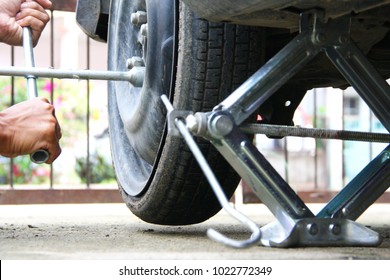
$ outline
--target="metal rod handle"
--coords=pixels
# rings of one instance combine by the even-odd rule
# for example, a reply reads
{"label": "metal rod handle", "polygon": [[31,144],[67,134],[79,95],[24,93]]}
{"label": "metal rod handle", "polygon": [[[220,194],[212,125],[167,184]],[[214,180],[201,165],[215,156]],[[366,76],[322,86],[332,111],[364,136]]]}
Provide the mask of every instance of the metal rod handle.
{"label": "metal rod handle", "polygon": [[10,67],[0,67],[0,76],[10,76],[25,77],[27,73],[36,77],[47,78],[65,79],[88,80],[96,80],[125,81],[129,82],[134,85],[138,85],[141,84],[139,74],[143,74],[144,67],[140,67],[136,66],[129,71],[107,71],[91,70],[69,69],[55,69],[51,68],[29,67],[22,67],[12,66]]}
{"label": "metal rod handle", "polygon": [[[27,27],[23,27],[23,46],[25,59],[25,63],[27,67],[35,67],[35,63],[33,51],[33,47],[32,34],[31,28]],[[38,97],[36,81],[36,77],[32,75],[26,75],[27,87],[27,91],[29,99],[32,99]]]}
{"label": "metal rod handle", "polygon": [[[26,67],[35,67],[35,64],[33,50],[32,30],[28,27],[23,27],[23,45]],[[26,75],[27,86],[27,90],[28,98],[31,99],[38,97],[38,92],[37,88],[36,77],[32,75]],[[46,163],[49,158],[49,152],[43,149],[40,150],[33,152],[30,156],[31,161],[35,163],[39,164]]]}

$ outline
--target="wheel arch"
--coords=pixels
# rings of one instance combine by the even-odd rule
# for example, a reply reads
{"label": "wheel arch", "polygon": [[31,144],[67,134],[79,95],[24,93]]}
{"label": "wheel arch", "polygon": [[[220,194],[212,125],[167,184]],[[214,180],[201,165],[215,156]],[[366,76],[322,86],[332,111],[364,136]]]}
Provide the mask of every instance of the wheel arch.
{"label": "wheel arch", "polygon": [[109,17],[111,1],[103,0],[78,0],[76,8],[76,22],[86,35],[93,39],[97,41],[103,42],[107,42]]}

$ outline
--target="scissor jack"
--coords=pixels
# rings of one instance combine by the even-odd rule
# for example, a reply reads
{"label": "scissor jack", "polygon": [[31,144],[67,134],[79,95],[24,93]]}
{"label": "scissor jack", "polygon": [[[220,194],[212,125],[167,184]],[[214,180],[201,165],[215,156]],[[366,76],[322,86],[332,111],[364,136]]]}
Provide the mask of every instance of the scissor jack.
{"label": "scissor jack", "polygon": [[[379,234],[355,222],[362,213],[386,191],[390,183],[390,145],[373,160],[315,216],[301,199],[278,173],[241,130],[239,126],[282,86],[320,52],[324,52],[344,77],[355,89],[389,132],[390,126],[390,87],[350,39],[351,16],[325,20],[324,12],[315,10],[301,15],[300,34],[287,45],[242,85],[210,112],[194,114],[178,110],[174,110],[167,97],[163,96],[163,100],[168,109],[168,122],[170,133],[183,136],[199,162],[223,207],[227,206],[227,200],[192,138],[190,133],[208,139],[231,165],[259,198],[269,209],[278,220],[257,230],[253,223],[241,215],[232,215],[252,229],[253,234],[249,240],[235,241],[213,231],[211,237],[231,246],[244,247],[259,243],[265,246],[280,247],[311,246],[377,246],[383,241]],[[229,213],[236,211],[228,208]]]}

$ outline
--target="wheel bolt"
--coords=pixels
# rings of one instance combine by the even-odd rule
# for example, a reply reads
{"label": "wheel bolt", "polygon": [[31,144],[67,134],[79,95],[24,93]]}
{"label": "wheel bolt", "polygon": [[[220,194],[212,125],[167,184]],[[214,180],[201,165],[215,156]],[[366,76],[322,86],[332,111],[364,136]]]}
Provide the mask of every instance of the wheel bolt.
{"label": "wheel bolt", "polygon": [[131,23],[134,25],[138,25],[145,24],[147,21],[147,13],[143,11],[138,11],[136,12],[131,14]]}

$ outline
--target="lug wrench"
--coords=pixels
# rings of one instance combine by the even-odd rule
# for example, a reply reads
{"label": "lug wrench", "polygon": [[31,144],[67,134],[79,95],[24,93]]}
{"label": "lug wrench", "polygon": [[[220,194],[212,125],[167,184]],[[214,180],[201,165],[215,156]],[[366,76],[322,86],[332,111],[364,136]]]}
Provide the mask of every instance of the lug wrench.
{"label": "lug wrench", "polygon": [[[23,27],[23,45],[26,67],[35,67],[33,48],[32,33],[31,28],[27,27]],[[28,98],[31,99],[38,97],[38,93],[36,81],[36,77],[32,75],[26,75],[27,89]],[[40,150],[33,152],[30,156],[31,161],[35,163],[40,164],[45,163],[49,158],[49,154],[47,150],[41,149]]]}

